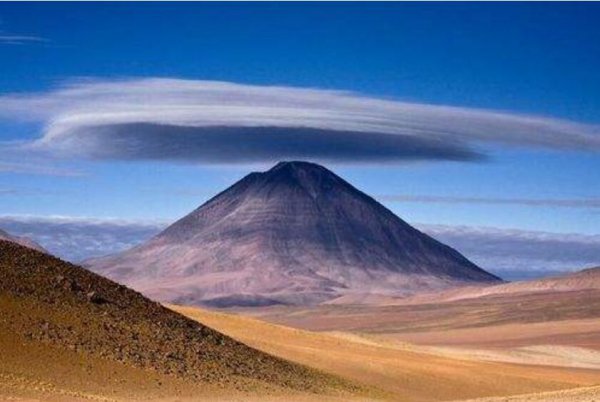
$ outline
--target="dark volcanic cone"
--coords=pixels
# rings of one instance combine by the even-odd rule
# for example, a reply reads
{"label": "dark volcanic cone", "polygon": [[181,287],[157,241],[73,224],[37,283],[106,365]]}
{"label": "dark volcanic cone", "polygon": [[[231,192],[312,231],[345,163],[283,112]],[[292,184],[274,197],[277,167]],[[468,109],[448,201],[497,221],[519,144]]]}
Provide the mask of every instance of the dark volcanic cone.
{"label": "dark volcanic cone", "polygon": [[377,202],[322,166],[305,162],[281,162],[267,172],[250,174],[144,244],[117,255],[89,262],[93,270],[120,281],[161,300],[190,304],[237,305],[284,303],[315,303],[353,292],[399,294],[463,283],[499,281],[496,277],[480,269],[455,250],[416,230]]}

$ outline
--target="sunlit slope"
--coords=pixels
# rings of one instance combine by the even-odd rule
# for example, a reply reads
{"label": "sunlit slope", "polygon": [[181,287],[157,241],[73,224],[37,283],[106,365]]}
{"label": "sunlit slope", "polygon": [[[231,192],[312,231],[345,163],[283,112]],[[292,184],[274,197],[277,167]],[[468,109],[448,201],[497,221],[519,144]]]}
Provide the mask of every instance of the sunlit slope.
{"label": "sunlit slope", "polygon": [[170,306],[176,310],[263,351],[352,379],[358,380],[379,388],[394,400],[411,401],[429,401],[474,398],[488,396],[500,396],[563,389],[600,383],[600,371],[487,362],[455,358],[425,352],[409,345],[382,344],[370,339],[348,334],[315,333],[267,323],[247,317],[208,311],[190,307]]}
{"label": "sunlit slope", "polygon": [[504,397],[484,398],[462,402],[592,402],[600,400],[600,386],[596,386],[594,387],[585,387],[574,389],[558,391],[539,393],[520,395],[509,397]]}

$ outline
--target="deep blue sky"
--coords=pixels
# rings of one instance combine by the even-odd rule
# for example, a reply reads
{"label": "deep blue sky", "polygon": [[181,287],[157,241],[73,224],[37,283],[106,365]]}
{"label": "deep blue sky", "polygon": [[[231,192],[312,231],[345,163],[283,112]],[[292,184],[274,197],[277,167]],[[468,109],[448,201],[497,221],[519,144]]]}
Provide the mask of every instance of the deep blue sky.
{"label": "deep blue sky", "polygon": [[61,78],[76,76],[162,76],[225,80],[258,84],[281,84],[327,88],[339,88],[426,102],[515,110],[598,122],[600,79],[598,74],[600,31],[597,26],[600,4],[537,3],[475,4],[355,4],[332,3],[324,4],[218,4],[160,3],[138,4],[32,4],[2,3],[0,7],[1,29],[6,32],[41,36],[52,42],[44,46],[11,46],[2,48],[2,71],[0,89],[4,92],[45,88]]}
{"label": "deep blue sky", "polygon": [[[493,3],[445,4],[441,3],[313,4],[292,3],[280,4],[209,4],[1,3],[0,8],[0,36],[23,35],[40,37],[45,41],[25,41],[20,44],[0,43],[0,94],[48,91],[64,80],[76,77],[168,77],[351,90],[379,97],[427,103],[483,108],[554,117],[600,125],[600,3]],[[63,215],[144,219],[175,219],[257,166],[190,166],[177,163],[59,161],[60,166],[84,172],[82,178],[7,172],[0,173],[0,212],[4,214]],[[532,149],[494,149],[488,163],[432,162],[376,167],[338,166],[334,169],[360,188],[377,197],[383,195],[578,200],[600,198],[600,162],[598,153],[563,152]],[[463,203],[384,202],[410,222],[495,226],[559,232],[600,233],[600,208]],[[39,126],[0,119],[0,141],[35,139],[41,135]]]}

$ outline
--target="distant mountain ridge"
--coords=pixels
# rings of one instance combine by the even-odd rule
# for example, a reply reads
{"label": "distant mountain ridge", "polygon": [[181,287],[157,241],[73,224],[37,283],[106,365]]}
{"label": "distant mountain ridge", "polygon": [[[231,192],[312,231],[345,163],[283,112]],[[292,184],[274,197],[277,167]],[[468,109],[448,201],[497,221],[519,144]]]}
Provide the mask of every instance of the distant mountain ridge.
{"label": "distant mountain ridge", "polygon": [[319,303],[351,292],[380,292],[386,294],[405,294],[426,289],[437,289],[457,284],[498,282],[499,278],[481,269],[456,251],[412,227],[376,201],[324,167],[308,162],[282,162],[265,172],[251,173],[145,243],[119,254],[86,262],[92,270],[129,285],[159,300],[189,304],[204,304],[221,306],[273,304],[277,303],[306,304]]}
{"label": "distant mountain ridge", "polygon": [[3,240],[15,243],[44,253],[48,252],[40,245],[34,241],[26,237],[12,235],[0,229],[0,240]]}
{"label": "distant mountain ridge", "polygon": [[[564,292],[577,292],[596,291],[600,290],[600,265],[580,270],[537,279],[517,281],[483,286],[477,285],[450,289],[439,292],[426,292],[406,298],[395,298],[377,297],[373,295],[359,295],[369,304],[391,305],[400,304],[417,304],[436,303],[490,297],[511,297],[516,295],[553,294]],[[346,298],[342,297],[328,302],[332,304],[347,304]],[[355,295],[354,299],[359,298]]]}
{"label": "distant mountain ridge", "polygon": [[539,279],[524,281],[520,281],[470,290],[466,289],[462,292],[457,292],[455,299],[462,298],[460,299],[486,296],[549,292],[563,292],[589,290],[600,290],[600,266],[584,269],[559,275],[546,277]]}

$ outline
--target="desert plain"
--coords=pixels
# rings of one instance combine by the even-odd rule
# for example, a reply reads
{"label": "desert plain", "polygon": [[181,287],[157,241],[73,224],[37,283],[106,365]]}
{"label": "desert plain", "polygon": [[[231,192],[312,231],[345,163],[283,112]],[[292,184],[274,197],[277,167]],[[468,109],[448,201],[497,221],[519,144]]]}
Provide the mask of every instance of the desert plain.
{"label": "desert plain", "polygon": [[60,347],[50,347],[33,339],[23,340],[15,332],[1,331],[0,336],[3,357],[0,363],[0,399],[10,401],[78,401],[83,400],[124,401],[471,401],[594,401],[600,396],[600,325],[597,315],[600,303],[600,292],[589,289],[569,292],[522,292],[445,300],[445,295],[398,300],[382,299],[370,304],[330,304],[311,307],[270,307],[218,310],[178,305],[165,306],[260,351],[315,370],[315,387],[308,391],[262,380],[205,382],[136,367],[126,362],[116,362]]}

